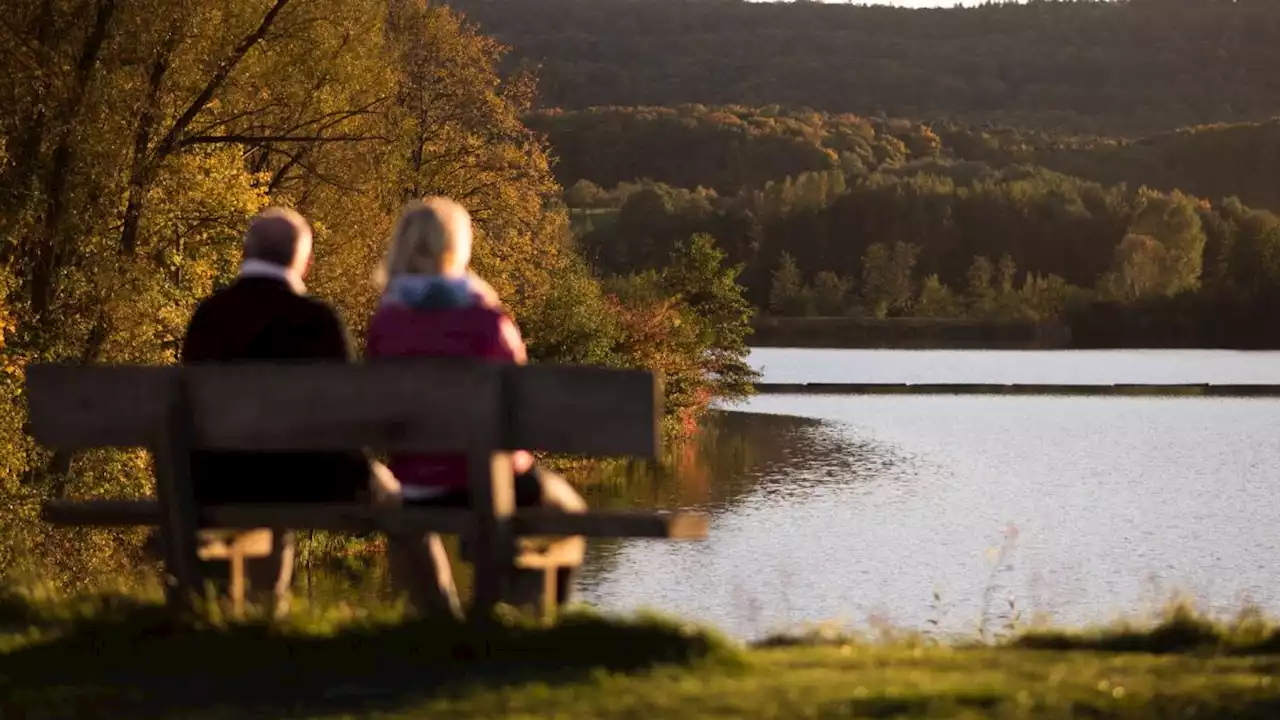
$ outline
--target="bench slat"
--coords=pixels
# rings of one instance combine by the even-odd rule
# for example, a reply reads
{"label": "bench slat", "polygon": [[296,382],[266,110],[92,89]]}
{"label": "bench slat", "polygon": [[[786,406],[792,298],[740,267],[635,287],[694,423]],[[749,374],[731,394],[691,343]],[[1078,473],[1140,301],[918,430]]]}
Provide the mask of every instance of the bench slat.
{"label": "bench slat", "polygon": [[[291,505],[231,506],[205,509],[201,514],[203,523],[211,527],[238,529],[269,527],[359,532],[383,529],[392,532],[466,534],[474,527],[469,511],[428,508],[381,509],[363,505],[296,504]],[[707,517],[694,514],[596,510],[581,514],[568,514],[538,509],[517,510],[512,520],[517,535],[580,535],[588,537],[631,537],[697,540],[707,537]],[[81,500],[77,501],[51,501],[44,506],[42,516],[48,522],[61,525],[98,526],[158,525],[160,516],[159,506],[154,500]]]}
{"label": "bench slat", "polygon": [[415,452],[521,449],[572,454],[655,457],[658,450],[659,384],[649,372],[562,366],[509,366],[440,360],[412,360],[348,365],[337,363],[241,363],[186,366],[74,365],[38,364],[28,368],[26,380],[31,433],[45,447],[70,450],[94,447],[153,447],[162,436],[166,409],[178,372],[186,375],[193,416],[191,443],[196,449],[273,450],[344,450],[364,447]]}
{"label": "bench slat", "polygon": [[507,382],[508,419],[513,440],[512,447],[569,454],[627,456],[656,459],[660,454],[661,435],[657,424],[663,413],[661,383],[648,372],[624,371],[591,367],[569,367],[549,365],[534,365],[508,369]]}
{"label": "bench slat", "polygon": [[538,509],[518,510],[512,521],[518,535],[579,535],[587,537],[607,538],[620,537],[653,538],[676,540],[701,540],[707,537],[708,521],[705,516],[686,513],[664,513],[640,511],[619,511],[593,510],[578,515]]}
{"label": "bench slat", "polygon": [[327,363],[241,367],[218,364],[185,368],[192,392],[198,442],[203,449],[298,450],[339,450],[369,446],[397,450],[458,450],[473,447],[500,447],[501,372],[499,367],[475,363],[438,362],[426,366],[416,363],[390,362],[359,365]]}
{"label": "bench slat", "polygon": [[72,366],[40,364],[28,367],[25,379],[30,430],[37,441],[49,448],[73,450],[98,446],[111,447],[140,447],[153,445],[161,440],[170,396],[179,369],[172,367],[126,366]]}
{"label": "bench slat", "polygon": [[499,445],[500,368],[487,365],[432,362],[428,368],[415,363],[360,365],[322,363],[240,364],[170,367],[41,365],[30,369],[27,380],[32,431],[37,440],[48,447],[72,449],[99,446],[151,446],[164,426],[163,408],[177,373],[185,373],[191,398],[193,446],[199,449],[254,450],[348,450],[367,446],[424,450],[460,450],[476,443],[488,447]]}
{"label": "bench slat", "polygon": [[95,500],[56,500],[47,502],[42,506],[41,517],[47,522],[57,525],[94,527],[141,526],[158,526],[160,522],[160,507],[157,501],[144,499],[132,500],[110,499],[99,499]]}
{"label": "bench slat", "polygon": [[474,521],[469,512],[450,509],[420,508],[377,508],[367,505],[345,504],[299,504],[295,505],[243,505],[206,508],[201,514],[202,522],[211,527],[242,529],[261,527],[274,527],[295,530],[313,529],[340,532],[370,532],[379,530],[399,534],[425,533],[466,534],[474,527]]}

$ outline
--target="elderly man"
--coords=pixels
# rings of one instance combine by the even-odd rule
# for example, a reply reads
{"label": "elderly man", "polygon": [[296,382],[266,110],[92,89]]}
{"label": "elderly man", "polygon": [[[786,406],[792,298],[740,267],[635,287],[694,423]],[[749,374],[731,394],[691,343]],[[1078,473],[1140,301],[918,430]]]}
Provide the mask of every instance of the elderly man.
{"label": "elderly man", "polygon": [[[304,279],[312,261],[312,232],[307,222],[295,211],[271,207],[253,219],[244,238],[243,263],[236,281],[200,303],[189,323],[182,349],[182,363],[226,362],[248,360],[307,360],[347,362],[353,359],[346,329],[333,307],[305,295]],[[359,453],[286,453],[198,452],[192,454],[192,477],[197,504],[207,505],[243,503],[353,501],[367,493],[371,463]],[[293,563],[293,539],[288,533],[273,533],[271,556],[246,561],[246,572],[253,594],[274,604],[277,613],[287,610]]]}

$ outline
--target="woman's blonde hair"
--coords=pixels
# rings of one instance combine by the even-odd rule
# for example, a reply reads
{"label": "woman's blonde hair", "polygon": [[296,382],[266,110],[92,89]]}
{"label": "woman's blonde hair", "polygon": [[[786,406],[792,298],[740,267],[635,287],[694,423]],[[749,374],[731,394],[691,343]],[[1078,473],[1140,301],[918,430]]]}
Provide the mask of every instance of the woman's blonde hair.
{"label": "woman's blonde hair", "polygon": [[443,274],[458,275],[466,272],[471,256],[472,234],[471,218],[466,209],[457,202],[445,197],[428,197],[421,200],[413,200],[405,206],[393,229],[389,247],[383,262],[375,271],[374,279],[379,288],[384,288],[393,276],[406,274]]}

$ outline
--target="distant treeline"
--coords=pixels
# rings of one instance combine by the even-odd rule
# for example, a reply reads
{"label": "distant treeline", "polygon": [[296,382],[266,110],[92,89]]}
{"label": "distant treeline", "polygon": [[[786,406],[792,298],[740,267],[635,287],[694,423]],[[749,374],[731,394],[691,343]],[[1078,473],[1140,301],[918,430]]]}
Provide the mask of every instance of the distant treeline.
{"label": "distant treeline", "polygon": [[642,178],[684,188],[706,187],[724,195],[804,173],[838,169],[850,175],[936,158],[980,162],[991,166],[1032,165],[1107,184],[1144,185],[1163,190],[1179,189],[1199,197],[1216,198],[1235,196],[1250,206],[1280,211],[1280,120],[1253,123],[1204,125],[1130,139],[1060,133],[1001,126],[873,118],[793,108],[686,105],[674,107],[606,107],[577,111],[545,110],[526,117],[528,126],[547,135],[558,161],[553,172],[566,189],[581,179],[605,187]]}
{"label": "distant treeline", "polygon": [[[767,108],[689,106],[540,113],[529,122],[549,136],[582,249],[595,268],[610,274],[659,268],[679,241],[696,233],[711,235],[740,268],[747,298],[762,312],[781,316],[908,317],[1012,323],[1068,323],[1075,344],[1262,346],[1280,344],[1280,333],[1259,317],[1280,298],[1280,220],[1231,196],[1211,200],[1175,189],[1183,177],[1195,177],[1194,164],[1171,162],[1168,158],[1199,157],[1222,166],[1202,177],[1216,179],[1222,191],[1252,190],[1257,198],[1272,191],[1250,179],[1270,175],[1261,162],[1244,165],[1255,170],[1232,177],[1226,163],[1198,148],[1255,137],[1261,158],[1273,151],[1267,141],[1280,134],[1276,124],[1200,130],[1134,142],[861,118]],[[1086,177],[1150,179],[1153,186],[1095,181]],[[1079,173],[1055,172],[1040,162]]]}
{"label": "distant treeline", "polygon": [[1280,4],[1270,0],[1129,0],[1125,2],[1047,1],[984,4],[976,7],[918,10],[817,2],[761,3],[736,0],[448,0],[514,50],[513,57],[540,65],[542,106],[573,108],[607,105],[673,105],[686,103],[779,105],[881,116],[1002,123],[1105,133],[1130,133],[1225,121],[1260,120],[1280,112]]}
{"label": "distant treeline", "polygon": [[909,348],[916,349],[949,348],[1058,349],[1071,347],[1069,331],[1066,326],[1056,322],[1039,323],[1024,321],[992,321],[957,319],[905,318],[882,319],[835,317],[786,317],[760,316],[755,319],[752,345],[759,347],[884,348]]}

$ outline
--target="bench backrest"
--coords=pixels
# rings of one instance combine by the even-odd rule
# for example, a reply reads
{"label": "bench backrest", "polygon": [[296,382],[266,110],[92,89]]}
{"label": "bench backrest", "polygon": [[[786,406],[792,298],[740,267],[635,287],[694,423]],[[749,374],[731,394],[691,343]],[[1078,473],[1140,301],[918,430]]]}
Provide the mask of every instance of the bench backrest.
{"label": "bench backrest", "polygon": [[185,366],[84,366],[47,364],[28,367],[26,383],[31,433],[45,447],[67,450],[95,447],[154,447],[166,438],[177,400],[189,418],[188,446],[198,449],[247,450],[335,450],[358,449],[471,453],[517,449],[581,455],[656,457],[660,444],[661,388],[651,372],[549,365],[509,366],[440,360],[412,360],[348,365],[336,363],[252,363]]}
{"label": "bench backrest", "polygon": [[520,449],[584,455],[657,456],[661,389],[651,373],[562,366],[512,366],[441,360],[417,360],[355,364],[328,363],[216,364],[180,367],[35,365],[26,371],[30,431],[41,445],[63,450],[110,446],[151,448],[153,457],[173,602],[187,604],[203,586],[195,534],[200,521],[192,489],[189,450],[350,450],[359,449],[466,453],[476,564],[474,618],[483,623],[502,595],[503,581],[516,545],[510,522],[515,506],[509,450]]}

